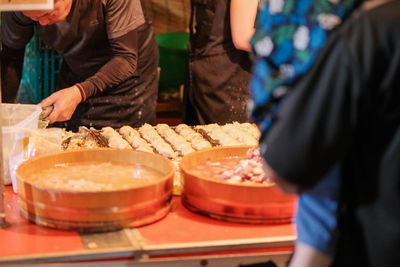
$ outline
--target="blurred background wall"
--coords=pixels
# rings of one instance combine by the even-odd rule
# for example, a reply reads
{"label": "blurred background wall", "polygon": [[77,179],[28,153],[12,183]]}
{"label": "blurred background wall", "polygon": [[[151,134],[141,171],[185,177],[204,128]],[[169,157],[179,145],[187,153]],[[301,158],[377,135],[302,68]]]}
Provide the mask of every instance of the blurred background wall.
{"label": "blurred background wall", "polygon": [[156,34],[160,33],[182,31],[188,31],[189,27],[190,9],[190,0],[145,0],[145,3],[147,10],[149,18],[153,23],[154,28]]}

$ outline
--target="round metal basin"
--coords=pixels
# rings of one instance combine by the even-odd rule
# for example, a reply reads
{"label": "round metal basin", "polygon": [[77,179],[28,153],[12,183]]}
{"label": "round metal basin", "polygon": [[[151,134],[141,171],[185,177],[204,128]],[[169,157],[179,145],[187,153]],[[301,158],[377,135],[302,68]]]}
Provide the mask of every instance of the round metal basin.
{"label": "round metal basin", "polygon": [[[120,150],[106,148],[62,152],[36,157],[21,164],[17,170],[17,178],[20,209],[23,216],[33,222],[40,225],[54,228],[84,231],[104,231],[113,230],[124,227],[136,227],[154,222],[164,217],[169,211],[172,199],[174,168],[173,164],[167,159],[159,155],[139,151],[127,150]],[[148,183],[126,189],[103,191],[85,191],[61,190],[43,187],[29,181],[28,177],[44,169],[53,167],[57,165],[82,162],[109,162],[117,164],[132,164],[156,169],[159,175]],[[109,177],[111,182],[113,177]]]}
{"label": "round metal basin", "polygon": [[272,223],[287,223],[291,222],[293,217],[296,197],[293,195],[284,194],[275,184],[251,184],[229,183],[221,179],[211,178],[193,171],[195,166],[203,163],[208,160],[215,161],[226,158],[236,156],[244,158],[251,146],[241,146],[239,147],[217,147],[194,152],[184,157],[181,161],[180,165],[183,177],[183,193],[182,200],[184,205],[190,210],[221,220],[243,223],[265,224]]}

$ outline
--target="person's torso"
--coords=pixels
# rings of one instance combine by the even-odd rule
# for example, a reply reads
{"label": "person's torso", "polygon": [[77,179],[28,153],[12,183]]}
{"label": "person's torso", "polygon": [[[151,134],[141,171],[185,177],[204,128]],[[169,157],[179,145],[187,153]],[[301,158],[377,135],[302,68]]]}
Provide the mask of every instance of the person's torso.
{"label": "person's torso", "polygon": [[192,8],[194,8],[194,15],[192,28],[193,32],[191,35],[189,48],[192,54],[196,56],[207,56],[225,53],[228,51],[236,51],[232,41],[230,26],[230,0],[221,0],[217,1],[211,0],[192,0]]}
{"label": "person's torso", "polygon": [[[344,166],[346,174],[343,178],[344,188],[343,195],[345,204],[341,214],[343,219],[342,226],[348,239],[342,244],[348,244],[342,251],[342,260],[349,263],[350,255],[346,255],[346,249],[355,254],[351,256],[358,263],[357,255],[361,255],[372,266],[393,266],[394,262],[399,262],[400,258],[396,252],[400,244],[400,181],[400,75],[400,1],[392,1],[360,16],[356,23],[347,27],[344,32],[348,37],[352,67],[361,82],[358,87],[360,91],[351,93],[356,97],[357,116],[353,118],[357,121],[355,129],[355,137]],[[362,249],[364,245],[366,250],[363,255]],[[356,236],[358,231],[362,236]],[[344,266],[342,261],[338,266]]]}
{"label": "person's torso", "polygon": [[[65,20],[59,23],[47,26],[36,25],[39,36],[47,46],[54,49],[61,55],[72,71],[82,79],[92,76],[96,72],[113,56],[112,48],[110,44],[110,38],[112,39],[112,32],[110,32],[110,26],[106,23],[111,20],[120,20],[122,24],[124,19],[129,19],[116,13],[112,19],[106,9],[108,8],[105,0],[77,0],[73,2],[70,13]],[[131,12],[130,17],[136,17],[139,43],[139,52],[146,48],[141,46],[151,33],[151,27],[148,22],[141,5],[137,4],[140,10],[128,10]]]}

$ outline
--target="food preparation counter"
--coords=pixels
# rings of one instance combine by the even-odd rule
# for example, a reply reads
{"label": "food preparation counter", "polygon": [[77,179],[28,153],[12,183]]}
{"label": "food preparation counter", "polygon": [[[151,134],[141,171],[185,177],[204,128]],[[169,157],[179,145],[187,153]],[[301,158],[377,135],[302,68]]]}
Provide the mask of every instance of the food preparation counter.
{"label": "food preparation counter", "polygon": [[73,264],[79,266],[219,266],[251,266],[258,263],[271,261],[271,266],[284,266],[293,249],[293,243],[295,239],[295,230],[293,224],[258,225],[236,223],[220,221],[189,211],[182,205],[180,196],[174,196],[171,210],[166,217],[152,224],[136,228],[128,228],[113,232],[99,233],[83,233],[51,229],[33,224],[22,217],[19,212],[18,195],[12,192],[12,186],[5,186],[5,207],[7,220],[12,226],[0,230],[0,265],[6,264],[19,266],[24,263],[42,266],[49,264],[53,266],[65,266]]}

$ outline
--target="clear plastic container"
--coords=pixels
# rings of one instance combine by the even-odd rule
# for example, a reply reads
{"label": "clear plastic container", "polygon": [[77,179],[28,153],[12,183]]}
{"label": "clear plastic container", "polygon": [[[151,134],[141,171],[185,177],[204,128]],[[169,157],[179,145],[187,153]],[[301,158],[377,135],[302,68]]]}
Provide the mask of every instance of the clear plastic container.
{"label": "clear plastic container", "polygon": [[38,128],[38,120],[42,109],[38,105],[18,104],[8,104],[2,103],[1,106],[2,146],[3,155],[4,181],[5,185],[11,184],[10,166],[9,165],[10,155],[14,147],[18,144],[23,144],[27,136],[27,132],[23,129],[30,128]]}

